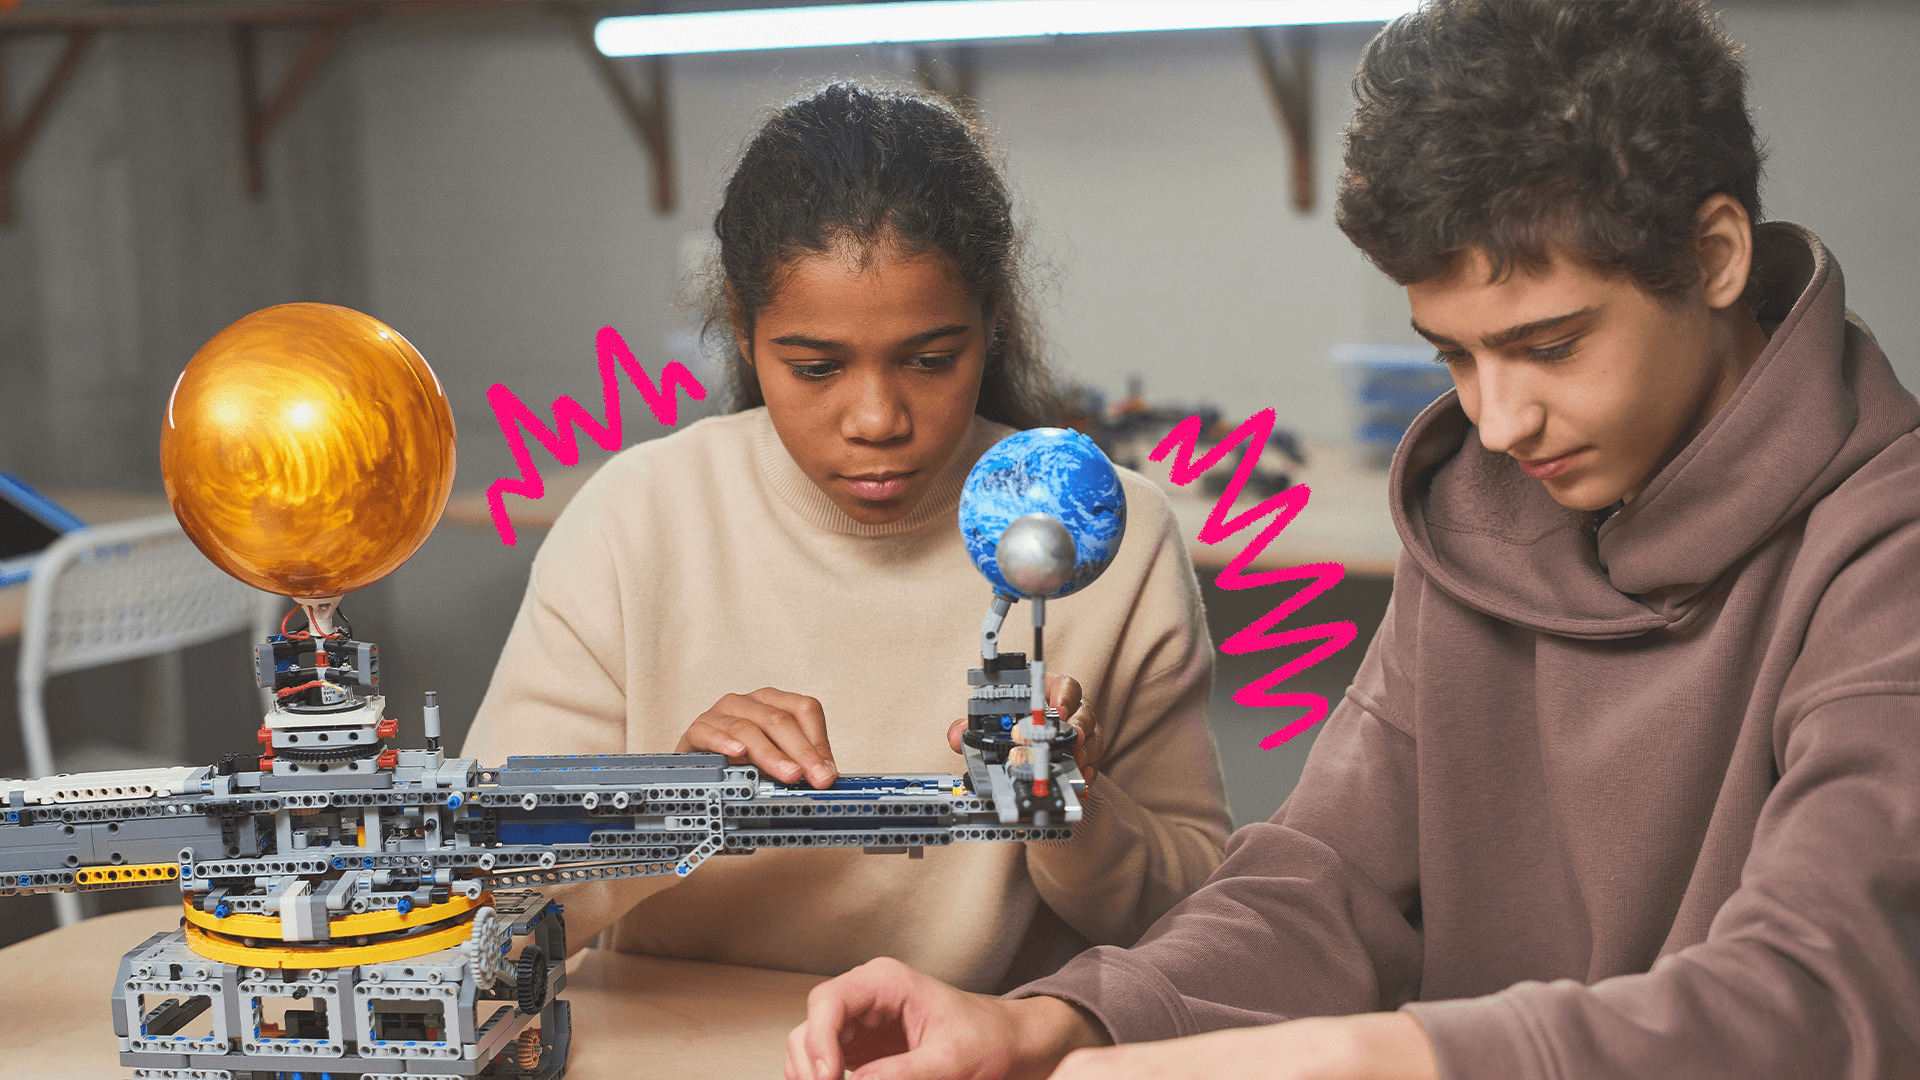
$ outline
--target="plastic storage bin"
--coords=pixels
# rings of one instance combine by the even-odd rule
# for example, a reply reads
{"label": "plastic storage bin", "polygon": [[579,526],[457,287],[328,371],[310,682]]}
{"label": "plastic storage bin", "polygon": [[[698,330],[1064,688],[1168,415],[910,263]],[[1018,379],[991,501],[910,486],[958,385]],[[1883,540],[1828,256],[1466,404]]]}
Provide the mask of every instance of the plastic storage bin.
{"label": "plastic storage bin", "polygon": [[1453,385],[1447,367],[1434,362],[1434,349],[1424,346],[1368,344],[1344,344],[1335,346],[1330,356],[1340,366],[1353,419],[1353,436],[1360,461],[1374,468],[1385,468],[1414,417]]}

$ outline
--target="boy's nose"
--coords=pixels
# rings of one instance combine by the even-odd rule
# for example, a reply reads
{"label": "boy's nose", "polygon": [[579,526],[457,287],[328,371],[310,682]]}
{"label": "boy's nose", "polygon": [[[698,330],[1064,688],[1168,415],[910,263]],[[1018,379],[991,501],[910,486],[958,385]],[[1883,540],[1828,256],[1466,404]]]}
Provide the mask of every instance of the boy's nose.
{"label": "boy's nose", "polygon": [[1524,382],[1496,369],[1497,365],[1479,364],[1473,376],[1478,404],[1477,426],[1482,444],[1490,452],[1512,454],[1527,447],[1543,428],[1546,415],[1545,407],[1529,392]]}

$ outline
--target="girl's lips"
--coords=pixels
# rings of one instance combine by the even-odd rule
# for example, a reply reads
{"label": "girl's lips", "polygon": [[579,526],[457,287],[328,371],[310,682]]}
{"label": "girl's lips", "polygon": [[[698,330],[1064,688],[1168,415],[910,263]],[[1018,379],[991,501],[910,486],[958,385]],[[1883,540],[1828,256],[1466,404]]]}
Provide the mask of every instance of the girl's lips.
{"label": "girl's lips", "polygon": [[1518,461],[1519,467],[1528,475],[1537,480],[1545,480],[1559,475],[1571,467],[1582,451],[1578,450],[1555,458],[1533,463]]}
{"label": "girl's lips", "polygon": [[841,477],[848,489],[857,497],[871,501],[883,501],[895,498],[902,494],[907,486],[909,474],[896,474],[878,477]]}

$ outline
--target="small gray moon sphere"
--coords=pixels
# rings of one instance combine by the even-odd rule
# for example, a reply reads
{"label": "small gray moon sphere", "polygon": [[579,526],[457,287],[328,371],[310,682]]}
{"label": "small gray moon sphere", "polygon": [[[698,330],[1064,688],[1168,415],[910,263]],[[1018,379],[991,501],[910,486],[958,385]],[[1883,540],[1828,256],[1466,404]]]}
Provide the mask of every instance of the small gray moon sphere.
{"label": "small gray moon sphere", "polygon": [[1036,513],[1020,517],[1008,525],[996,547],[996,561],[1002,576],[1027,597],[1051,597],[1072,580],[1076,562],[1076,550],[1072,537],[1064,525],[1050,515]]}

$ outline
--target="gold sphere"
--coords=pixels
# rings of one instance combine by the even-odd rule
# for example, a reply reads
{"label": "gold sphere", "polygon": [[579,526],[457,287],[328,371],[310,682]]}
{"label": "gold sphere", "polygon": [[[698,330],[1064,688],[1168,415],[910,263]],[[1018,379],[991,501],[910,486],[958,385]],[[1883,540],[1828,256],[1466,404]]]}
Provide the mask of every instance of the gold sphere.
{"label": "gold sphere", "polygon": [[378,320],[342,306],[294,302],[257,311],[226,327],[195,354],[179,378],[170,399],[161,438],[161,461],[167,496],[186,533],[211,561],[250,586],[298,599],[337,597],[378,580],[410,557],[430,534],[450,494],[455,468],[455,433],[449,402],[432,370],[409,342]]}

